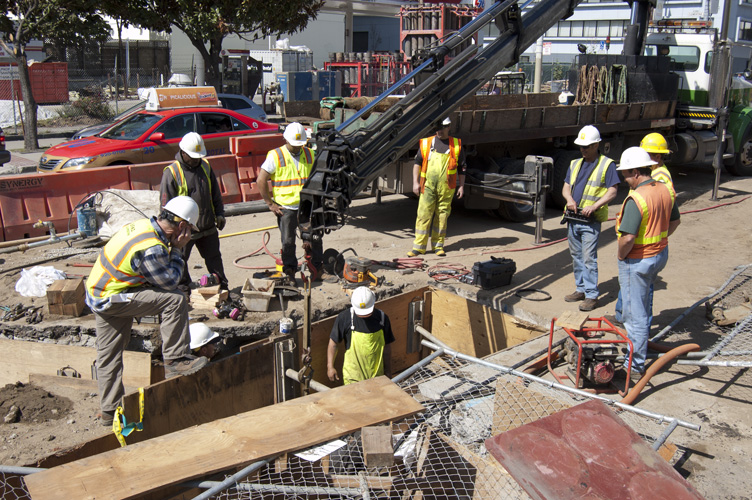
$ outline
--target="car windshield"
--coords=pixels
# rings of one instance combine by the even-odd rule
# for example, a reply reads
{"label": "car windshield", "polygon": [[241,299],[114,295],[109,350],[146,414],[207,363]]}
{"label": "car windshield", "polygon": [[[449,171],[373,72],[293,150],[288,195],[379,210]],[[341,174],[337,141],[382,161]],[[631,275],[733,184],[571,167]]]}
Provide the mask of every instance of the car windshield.
{"label": "car windshield", "polygon": [[134,140],[141,136],[155,124],[164,117],[160,114],[138,113],[117,124],[101,134],[101,137],[110,139],[121,140]]}

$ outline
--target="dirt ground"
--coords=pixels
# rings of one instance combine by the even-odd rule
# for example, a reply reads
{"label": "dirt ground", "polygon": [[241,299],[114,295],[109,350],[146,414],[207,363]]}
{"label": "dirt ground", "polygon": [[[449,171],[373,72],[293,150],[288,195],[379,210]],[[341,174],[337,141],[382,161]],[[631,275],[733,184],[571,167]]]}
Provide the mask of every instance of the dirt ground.
{"label": "dirt ground", "polygon": [[[438,284],[423,271],[405,273],[375,265],[371,271],[385,282],[377,288],[380,298],[427,284],[452,289],[457,293],[547,327],[553,317],[574,308],[562,298],[574,290],[571,261],[565,240],[566,227],[559,224],[560,211],[549,208],[543,230],[544,245],[534,246],[534,225],[505,222],[488,213],[456,208],[450,218],[446,257],[424,256],[427,266],[456,265],[470,269],[475,262],[489,260],[491,256],[513,258],[517,269],[509,286],[488,290],[450,280]],[[639,407],[702,425],[701,432],[678,429],[669,439],[686,450],[676,468],[708,499],[752,499],[752,481],[749,474],[752,449],[752,377],[745,368],[702,368],[675,365],[653,379],[635,404]],[[655,288],[653,333],[657,333],[693,304],[721,286],[738,266],[752,263],[751,211],[752,178],[734,178],[724,172],[717,202],[710,199],[713,176],[712,169],[689,167],[673,172],[683,221],[670,243],[670,260]],[[21,415],[20,422],[0,424],[0,465],[23,465],[57,450],[94,438],[107,431],[93,418],[98,406],[95,392],[25,386],[0,390],[0,417],[5,417],[17,394],[39,394],[51,417]],[[385,197],[379,206],[371,198],[354,202],[347,226],[324,237],[324,247],[342,251],[351,247],[357,254],[380,262],[403,257],[411,247],[417,201],[398,195]],[[90,262],[94,254],[60,244],[20,253],[0,255],[0,304],[32,303],[14,292],[21,268],[36,265],[51,265],[70,274],[87,274],[88,269],[65,265],[76,262]],[[93,317],[90,313],[77,320],[46,316],[41,324],[30,326],[22,320],[0,323],[0,333],[9,338],[44,339],[88,345],[93,343]],[[291,316],[300,324],[303,301],[285,301],[284,308],[274,299],[267,313],[249,313],[242,322],[210,317],[206,323],[224,336],[238,341],[268,335],[277,327],[280,317]],[[232,290],[239,292],[246,278],[259,270],[236,267],[232,262],[261,248],[257,256],[241,259],[239,264],[249,267],[269,267],[273,260],[262,251],[263,231],[222,238],[222,251]],[[614,222],[604,223],[599,249],[600,299],[594,315],[613,314],[618,288]],[[706,349],[718,339],[718,332],[709,326],[701,306],[681,321],[664,341],[671,346],[693,341]],[[313,320],[335,314],[347,306],[347,296],[339,284],[325,283],[312,288]],[[267,212],[229,218],[224,234],[276,226],[273,216]],[[195,279],[202,274],[203,266],[195,252],[189,263]],[[531,288],[550,294],[550,300],[536,301],[527,299],[543,296],[516,292]],[[141,347],[148,346],[152,325],[140,325]],[[268,249],[276,253],[280,248],[277,230],[271,229]],[[622,184],[617,202],[610,207],[612,217],[628,189]],[[207,312],[194,310],[191,314],[196,319]],[[64,406],[65,397],[72,402],[72,409]],[[34,304],[45,304],[46,299],[34,299]],[[60,399],[48,398],[50,392]]]}

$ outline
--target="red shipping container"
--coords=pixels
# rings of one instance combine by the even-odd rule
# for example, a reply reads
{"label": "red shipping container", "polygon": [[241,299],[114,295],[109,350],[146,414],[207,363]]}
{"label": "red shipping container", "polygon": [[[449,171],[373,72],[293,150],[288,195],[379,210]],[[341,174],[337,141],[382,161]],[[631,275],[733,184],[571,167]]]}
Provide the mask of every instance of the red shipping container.
{"label": "red shipping container", "polygon": [[[29,75],[33,94],[38,104],[53,104],[69,102],[67,62],[51,62],[49,63],[34,63],[29,66]],[[16,65],[0,67],[0,100],[12,100],[15,92],[16,99],[21,100],[23,96],[19,79],[11,80],[11,74],[15,76],[17,72]]]}

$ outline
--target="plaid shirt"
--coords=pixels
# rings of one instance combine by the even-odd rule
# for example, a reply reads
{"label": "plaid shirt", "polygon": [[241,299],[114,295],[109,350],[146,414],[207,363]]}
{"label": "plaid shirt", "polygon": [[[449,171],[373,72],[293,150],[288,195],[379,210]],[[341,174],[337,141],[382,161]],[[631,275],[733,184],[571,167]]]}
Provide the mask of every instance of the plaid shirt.
{"label": "plaid shirt", "polygon": [[[151,286],[165,290],[173,290],[177,288],[183,271],[184,263],[181,250],[169,247],[169,241],[153,216],[151,222],[159,237],[168,247],[167,249],[159,245],[155,245],[143,251],[136,252],[133,257],[131,263],[133,270],[141,275],[147,280],[148,284],[143,286]],[[126,302],[130,300],[130,293],[123,293],[110,296],[102,299],[91,296],[87,287],[86,300],[87,304],[93,312],[105,312],[113,302]]]}

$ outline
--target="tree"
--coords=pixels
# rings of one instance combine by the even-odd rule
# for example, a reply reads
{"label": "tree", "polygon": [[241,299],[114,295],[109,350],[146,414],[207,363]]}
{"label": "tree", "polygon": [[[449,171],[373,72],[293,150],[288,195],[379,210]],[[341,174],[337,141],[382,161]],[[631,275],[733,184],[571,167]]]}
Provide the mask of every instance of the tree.
{"label": "tree", "polygon": [[96,5],[90,0],[0,0],[0,7],[3,13],[0,17],[0,29],[3,33],[0,46],[17,64],[24,104],[24,145],[26,152],[39,149],[37,131],[37,110],[38,106],[31,89],[26,51],[27,44],[34,39],[41,40],[52,38],[68,46],[78,46],[98,41],[105,41],[110,35],[109,24],[98,14]]}
{"label": "tree", "polygon": [[172,24],[185,33],[193,45],[199,52],[205,63],[207,84],[219,87],[221,54],[223,39],[229,35],[234,34],[251,41],[268,36],[278,36],[284,34],[292,34],[305,28],[310,20],[316,18],[318,12],[324,4],[324,0],[216,0],[164,0],[170,5],[161,7],[161,12],[173,12]]}

